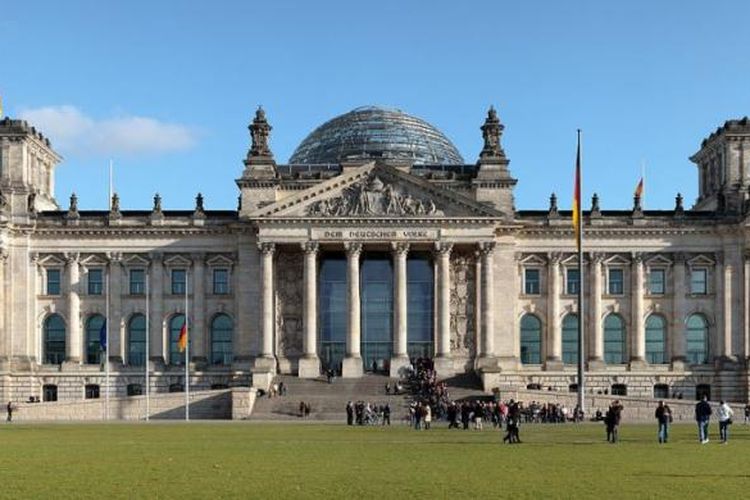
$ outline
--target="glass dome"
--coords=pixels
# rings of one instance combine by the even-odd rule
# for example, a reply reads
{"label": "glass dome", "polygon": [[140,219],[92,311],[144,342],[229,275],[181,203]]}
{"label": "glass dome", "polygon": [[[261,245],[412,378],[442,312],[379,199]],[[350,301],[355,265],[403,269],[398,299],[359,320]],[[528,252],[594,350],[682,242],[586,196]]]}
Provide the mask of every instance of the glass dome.
{"label": "glass dome", "polygon": [[358,108],[330,120],[317,128],[300,143],[289,160],[289,164],[334,164],[353,159],[386,159],[407,160],[415,164],[459,165],[465,162],[453,144],[438,130],[427,122],[396,109],[369,106]]}

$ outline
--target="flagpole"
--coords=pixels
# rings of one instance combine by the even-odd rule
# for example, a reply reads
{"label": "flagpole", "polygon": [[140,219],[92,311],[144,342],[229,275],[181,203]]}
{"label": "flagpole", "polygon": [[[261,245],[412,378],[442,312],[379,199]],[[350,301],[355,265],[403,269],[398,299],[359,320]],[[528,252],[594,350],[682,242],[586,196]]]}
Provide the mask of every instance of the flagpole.
{"label": "flagpole", "polygon": [[643,184],[641,195],[641,206],[644,211],[646,209],[645,204],[645,159],[642,159],[641,166],[641,177]]}
{"label": "flagpole", "polygon": [[581,194],[581,129],[577,130],[577,155],[576,162],[577,192],[578,202],[575,208],[578,222],[576,238],[578,254],[579,284],[578,289],[578,361],[577,374],[578,382],[577,387],[578,391],[577,396],[577,400],[579,411],[585,415],[585,391],[584,368],[585,359],[584,338],[584,305],[583,301],[584,291],[583,228],[583,224],[580,192]]}
{"label": "flagpole", "polygon": [[149,422],[150,414],[150,375],[149,364],[150,342],[150,302],[149,271],[147,268],[145,279],[145,292],[146,296],[145,317],[145,392],[146,399],[145,408],[145,420]]}
{"label": "flagpole", "polygon": [[189,281],[188,277],[189,273],[186,269],[185,276],[185,321],[184,319],[186,336],[185,347],[185,420],[189,421],[190,417],[189,406],[189,389],[190,385],[189,374],[189,350],[190,343],[189,343],[188,296],[188,285]]}
{"label": "flagpole", "polygon": [[108,267],[106,276],[105,277],[105,286],[106,290],[105,303],[105,361],[105,420],[110,420],[110,373],[109,352],[110,344],[109,340],[110,322],[110,298],[109,275],[110,268]]}

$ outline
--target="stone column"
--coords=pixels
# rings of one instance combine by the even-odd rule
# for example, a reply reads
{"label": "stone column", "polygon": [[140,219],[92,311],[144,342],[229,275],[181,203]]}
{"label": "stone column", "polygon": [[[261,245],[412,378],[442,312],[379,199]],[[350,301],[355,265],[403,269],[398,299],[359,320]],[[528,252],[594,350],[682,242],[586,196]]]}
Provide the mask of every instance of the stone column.
{"label": "stone column", "polygon": [[317,378],[320,374],[320,362],[317,353],[317,259],[319,247],[318,242],[311,241],[301,244],[304,252],[304,265],[303,320],[304,324],[303,355],[299,360],[298,367],[298,375],[302,378]]}
{"label": "stone column", "polygon": [[72,364],[80,364],[82,360],[82,354],[83,344],[81,334],[80,295],[80,271],[79,256],[76,252],[66,255],[67,261],[67,281],[68,297],[67,306],[68,323],[67,327],[68,333],[68,337],[66,343],[66,361]]}
{"label": "stone column", "polygon": [[109,331],[109,361],[112,362],[122,364],[123,360],[124,350],[122,316],[122,254],[118,252],[109,254],[109,288],[108,292],[110,297],[109,323],[107,327]]}
{"label": "stone column", "polygon": [[735,360],[732,351],[733,297],[734,299],[732,284],[734,269],[733,260],[730,252],[724,252],[724,262],[723,263],[717,259],[716,270],[716,288],[715,292],[716,304],[716,311],[721,314],[721,322],[717,316],[717,342],[714,344],[717,348],[714,354],[720,358],[723,363]]}
{"label": "stone column", "polygon": [[156,368],[164,367],[165,362],[165,341],[164,318],[163,302],[164,290],[164,276],[163,257],[161,253],[152,253],[150,270],[149,285],[151,297],[149,325],[150,332],[149,343],[149,358]]}
{"label": "stone column", "polygon": [[12,354],[12,348],[10,336],[10,323],[7,313],[7,307],[8,303],[7,299],[6,290],[6,265],[8,261],[9,253],[5,248],[0,247],[0,371],[9,371],[9,364]]}
{"label": "stone column", "polygon": [[671,360],[672,370],[677,371],[684,371],[686,362],[686,344],[685,340],[686,330],[686,294],[688,291],[686,279],[686,260],[685,255],[681,253],[674,254],[673,283],[672,289],[673,299],[674,321],[669,331],[671,347]]}
{"label": "stone column", "polygon": [[743,271],[744,271],[742,280],[743,286],[743,295],[742,299],[743,309],[743,343],[742,352],[744,361],[750,359],[750,255],[745,252],[744,257]]}
{"label": "stone column", "polygon": [[394,264],[394,322],[393,355],[390,362],[390,377],[399,377],[399,370],[409,365],[407,333],[407,324],[408,320],[407,311],[407,257],[409,249],[409,243],[394,243],[392,245],[392,252]]}
{"label": "stone column", "polygon": [[256,361],[256,368],[264,369],[271,372],[275,371],[274,348],[274,321],[273,272],[273,263],[275,248],[275,243],[259,243],[259,247],[261,254],[261,335],[262,339],[260,357]]}
{"label": "stone column", "polygon": [[454,371],[451,353],[450,338],[450,257],[453,247],[453,243],[439,242],[435,245],[438,274],[438,289],[437,312],[438,312],[435,367],[438,374],[442,377],[451,376]]}
{"label": "stone column", "polygon": [[637,253],[632,257],[631,273],[633,278],[632,289],[632,329],[633,333],[630,365],[631,369],[636,368],[643,368],[646,362],[645,355],[645,332],[644,309],[644,269],[643,258],[641,254]]}
{"label": "stone column", "polygon": [[495,242],[482,242],[479,246],[481,265],[481,334],[480,357],[480,366],[487,366],[489,360],[494,360],[495,356],[494,329],[494,277],[493,266]]}
{"label": "stone column", "polygon": [[604,368],[603,330],[602,327],[602,294],[603,290],[602,273],[602,264],[604,257],[601,253],[595,253],[591,255],[592,261],[592,265],[590,269],[591,277],[590,293],[591,301],[591,306],[590,310],[591,318],[591,347],[588,364],[588,370],[599,370]]}
{"label": "stone column", "polygon": [[345,247],[347,258],[347,303],[348,307],[347,324],[346,355],[342,365],[342,376],[346,378],[353,378],[363,376],[363,363],[360,352],[361,336],[360,330],[361,324],[360,281],[360,258],[363,244],[355,242],[346,242]]}
{"label": "stone column", "polygon": [[209,347],[210,339],[210,335],[206,326],[206,321],[205,314],[206,308],[205,285],[205,254],[201,253],[196,253],[192,255],[194,273],[191,284],[192,288],[193,303],[191,305],[192,322],[190,325],[194,341],[191,345],[191,361],[206,365],[208,362],[207,354]]}
{"label": "stone column", "polygon": [[548,287],[547,291],[548,309],[548,315],[547,320],[548,332],[547,358],[545,364],[545,370],[549,371],[562,370],[563,366],[562,361],[562,348],[560,306],[560,293],[561,289],[560,268],[561,256],[558,254],[550,254],[548,266]]}
{"label": "stone column", "polygon": [[248,232],[243,232],[238,235],[237,248],[237,266],[233,268],[232,283],[234,290],[234,299],[236,322],[232,339],[233,351],[234,356],[233,369],[245,371],[251,369],[254,356],[258,354],[260,350],[259,322],[257,313],[260,309],[260,274],[259,265],[260,259],[258,249]]}

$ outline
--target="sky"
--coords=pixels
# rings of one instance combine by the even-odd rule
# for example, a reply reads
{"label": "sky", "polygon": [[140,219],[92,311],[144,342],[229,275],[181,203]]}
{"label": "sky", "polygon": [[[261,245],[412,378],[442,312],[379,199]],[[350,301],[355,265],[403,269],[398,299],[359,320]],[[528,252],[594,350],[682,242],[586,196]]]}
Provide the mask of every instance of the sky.
{"label": "sky", "polygon": [[191,209],[196,193],[203,192],[207,209],[235,209],[238,191],[234,181],[240,176],[249,143],[248,125],[257,106],[262,104],[273,127],[270,144],[278,163],[286,162],[296,146],[318,125],[355,107],[371,104],[392,106],[426,120],[447,134],[469,164],[476,161],[482,145],[480,128],[490,104],[495,106],[506,128],[502,140],[513,176],[517,178],[516,203],[518,209],[546,209],[551,192],[557,192],[561,209],[571,207],[576,129],[583,129],[583,196],[587,200],[597,191],[603,209],[629,209],[644,164],[646,175],[645,208],[671,209],[678,190],[690,206],[697,195],[697,174],[688,157],[698,150],[701,140],[725,121],[750,114],[750,60],[747,55],[750,2],[684,0],[603,2],[599,1],[507,1],[379,0],[375,2],[329,1],[76,1],[3,2],[0,8],[0,89],[6,115],[28,119],[50,138],[63,159],[56,176],[56,198],[65,209],[71,192],[76,191],[81,209],[106,209],[108,160],[114,161],[114,184],[123,209],[148,209],[155,191],[162,195],[164,209]]}

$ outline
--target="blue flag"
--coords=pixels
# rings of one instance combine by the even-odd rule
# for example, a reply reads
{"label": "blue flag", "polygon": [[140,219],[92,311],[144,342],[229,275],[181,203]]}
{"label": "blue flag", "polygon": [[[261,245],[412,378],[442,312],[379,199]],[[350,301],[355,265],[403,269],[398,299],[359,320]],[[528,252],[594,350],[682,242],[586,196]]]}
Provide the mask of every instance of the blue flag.
{"label": "blue flag", "polygon": [[100,345],[102,350],[106,350],[107,344],[107,331],[106,320],[105,320],[102,325],[101,330],[100,328],[99,339]]}

